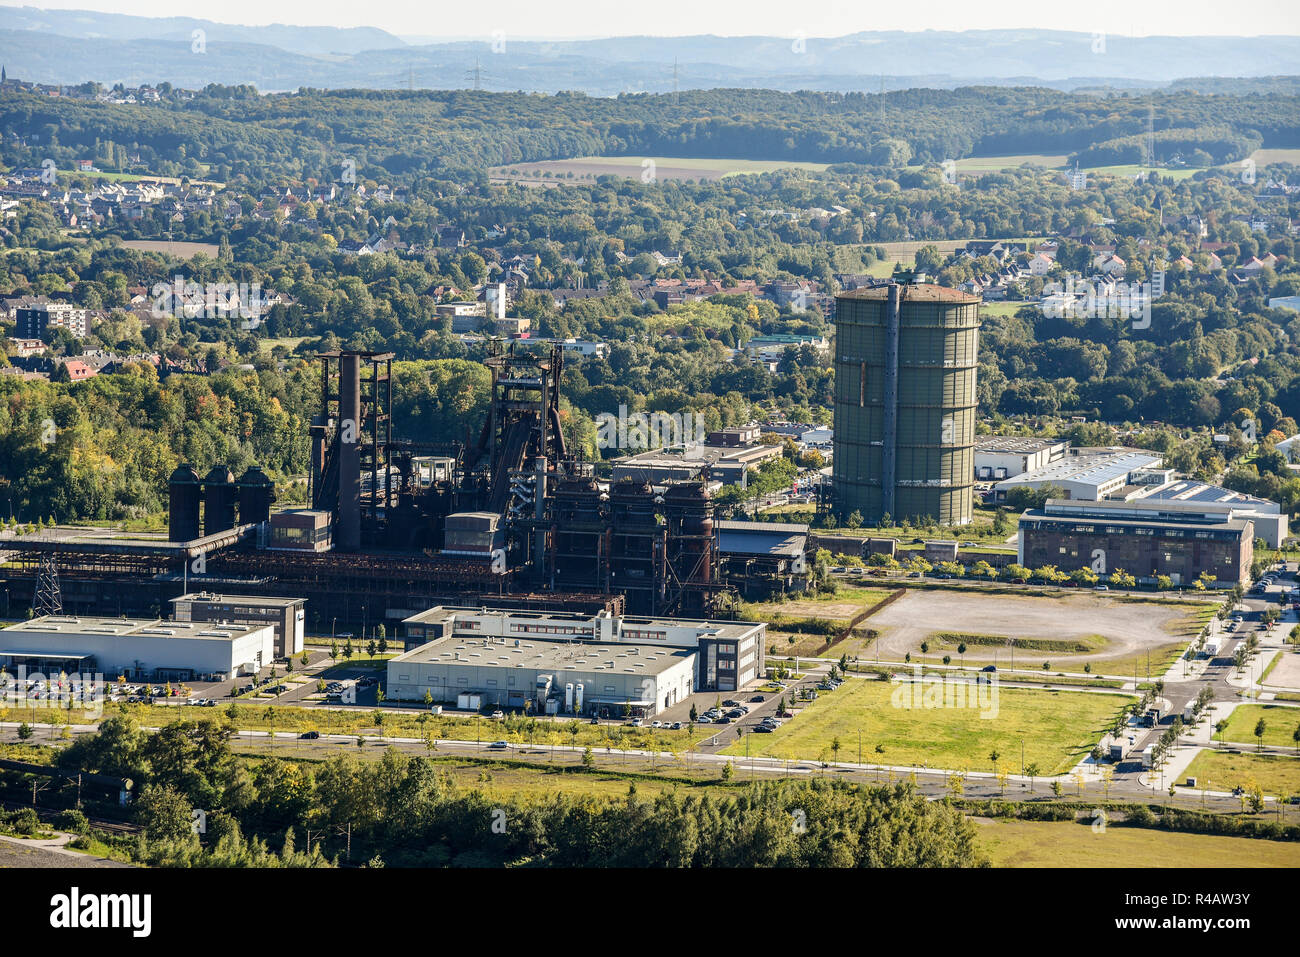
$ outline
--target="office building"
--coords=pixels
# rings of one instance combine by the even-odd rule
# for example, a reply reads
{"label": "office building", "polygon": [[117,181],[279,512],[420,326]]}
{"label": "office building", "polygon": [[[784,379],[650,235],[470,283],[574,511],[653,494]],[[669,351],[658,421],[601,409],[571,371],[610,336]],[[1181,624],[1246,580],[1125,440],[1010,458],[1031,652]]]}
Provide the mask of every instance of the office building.
{"label": "office building", "polygon": [[174,620],[181,622],[206,622],[252,624],[258,625],[271,624],[274,633],[275,656],[282,659],[300,654],[304,646],[305,614],[305,599],[230,595],[200,592],[186,594],[171,600]]}

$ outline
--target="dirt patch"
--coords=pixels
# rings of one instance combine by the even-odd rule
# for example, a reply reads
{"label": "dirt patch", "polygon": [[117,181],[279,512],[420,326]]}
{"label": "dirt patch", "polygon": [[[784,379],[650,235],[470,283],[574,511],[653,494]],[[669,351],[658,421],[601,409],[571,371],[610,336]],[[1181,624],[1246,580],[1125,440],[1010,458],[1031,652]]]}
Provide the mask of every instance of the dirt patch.
{"label": "dirt patch", "polygon": [[1282,652],[1282,656],[1263,683],[1268,687],[1273,687],[1296,690],[1300,690],[1300,653],[1287,649]]}
{"label": "dirt patch", "polygon": [[[912,592],[878,611],[869,621],[882,634],[877,644],[881,658],[895,661],[909,653],[917,655],[921,641],[929,641],[932,653],[938,649],[939,635],[952,633],[957,622],[964,633],[1031,640],[1036,650],[1027,654],[1069,655],[1074,662],[1115,659],[1167,645],[1175,639],[1192,609],[1156,603],[1121,602],[1088,593],[1058,597],[989,595],[935,590]],[[1008,648],[1004,645],[967,642],[966,662],[1007,661]],[[1085,647],[1098,647],[1094,652],[1080,652]],[[1048,651],[1056,641],[1061,648]]]}

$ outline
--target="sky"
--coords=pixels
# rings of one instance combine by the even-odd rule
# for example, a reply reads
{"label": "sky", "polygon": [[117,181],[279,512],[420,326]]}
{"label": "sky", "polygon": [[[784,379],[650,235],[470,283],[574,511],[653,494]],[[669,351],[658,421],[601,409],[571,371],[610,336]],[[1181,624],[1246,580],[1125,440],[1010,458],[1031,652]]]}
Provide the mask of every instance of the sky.
{"label": "sky", "polygon": [[24,5],[50,9],[84,9],[142,16],[185,16],[246,25],[281,24],[379,27],[399,36],[450,39],[489,37],[500,30],[518,39],[599,37],[623,35],[675,36],[696,34],[825,37],[872,30],[955,30],[1009,28],[1055,29],[1114,35],[1192,35],[1239,36],[1300,34],[1300,4],[1293,0],[1264,0],[1244,8],[1218,0],[1088,0],[1072,3],[1055,0],[1001,0],[993,4],[956,0],[927,0],[922,4],[857,0],[527,0],[493,0],[481,4],[439,0],[424,4],[403,0],[225,0],[218,4],[196,0],[40,0]]}

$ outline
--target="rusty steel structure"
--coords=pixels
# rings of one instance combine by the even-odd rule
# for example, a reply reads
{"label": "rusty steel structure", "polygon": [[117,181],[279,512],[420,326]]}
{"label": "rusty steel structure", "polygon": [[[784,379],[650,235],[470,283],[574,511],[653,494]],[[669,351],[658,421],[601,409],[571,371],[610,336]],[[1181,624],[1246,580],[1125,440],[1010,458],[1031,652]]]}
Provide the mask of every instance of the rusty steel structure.
{"label": "rusty steel structure", "polygon": [[[310,424],[310,506],[330,515],[333,548],[324,552],[270,547],[274,485],[258,467],[237,480],[225,465],[212,465],[206,475],[186,463],[170,477],[170,539],[17,539],[0,574],[4,614],[32,607],[42,567],[57,574],[68,613],[160,614],[170,600],[195,585],[241,594],[306,598],[316,623],[391,624],[438,603],[655,615],[709,616],[729,585],[721,579],[710,497],[702,482],[660,488],[622,481],[605,491],[593,466],[569,452],[560,415],[563,350],[493,342],[485,363],[492,377],[489,410],[477,439],[394,435],[392,353],[339,350],[320,354],[320,407]],[[483,542],[447,544],[448,516],[459,515],[457,528],[483,527]]]}

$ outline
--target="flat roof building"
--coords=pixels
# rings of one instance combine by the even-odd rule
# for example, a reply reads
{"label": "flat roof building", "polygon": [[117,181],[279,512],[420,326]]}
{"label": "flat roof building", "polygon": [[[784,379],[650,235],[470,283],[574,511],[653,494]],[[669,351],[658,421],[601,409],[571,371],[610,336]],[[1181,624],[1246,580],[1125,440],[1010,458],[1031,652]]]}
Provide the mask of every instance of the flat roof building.
{"label": "flat roof building", "polygon": [[700,690],[735,691],[764,674],[766,623],[615,616],[605,611],[594,615],[566,612],[536,612],[481,608],[438,606],[404,620],[407,651],[447,637],[469,638],[488,637],[509,640],[539,640],[599,644],[638,644],[653,648],[676,648],[696,653],[694,688]]}
{"label": "flat roof building", "polygon": [[305,608],[306,598],[290,598],[227,595],[201,592],[186,594],[171,600],[174,620],[180,622],[229,622],[260,625],[269,624],[273,627],[276,658],[286,658],[300,654],[304,648]]}
{"label": "flat roof building", "polygon": [[1189,503],[1206,512],[1230,513],[1234,518],[1249,518],[1255,525],[1255,535],[1272,548],[1279,548],[1288,535],[1288,517],[1279,504],[1265,499],[1194,480],[1177,480],[1155,488],[1141,497],[1140,501],[1147,502],[1159,501]]}
{"label": "flat roof building", "polygon": [[993,491],[995,500],[1002,501],[1016,488],[1041,489],[1047,486],[1059,487],[1067,499],[1095,501],[1121,492],[1132,483],[1135,473],[1156,468],[1163,461],[1160,453],[1130,448],[1117,447],[1104,449],[1084,448],[1070,450],[1069,454],[1053,463],[998,482]]}
{"label": "flat roof building", "polygon": [[612,481],[616,483],[624,478],[656,485],[697,481],[706,469],[710,479],[727,484],[747,485],[748,470],[782,454],[782,447],[775,445],[719,445],[706,444],[670,449],[655,449],[617,459],[613,462]]}
{"label": "flat roof building", "polygon": [[460,703],[462,695],[473,695],[480,706],[519,708],[542,714],[571,713],[612,717],[651,717],[695,691],[696,653],[686,649],[623,642],[615,643],[569,642],[560,640],[452,635],[418,646],[388,662],[387,697],[396,700],[423,700],[427,693],[433,701]]}
{"label": "flat roof building", "polygon": [[58,661],[78,662],[76,670],[102,673],[109,681],[121,674],[131,680],[225,680],[242,673],[255,673],[274,657],[273,626],[238,623],[223,624],[173,621],[65,616],[43,616],[0,630],[0,662],[13,669],[19,667],[51,669]]}
{"label": "flat roof building", "polygon": [[1108,500],[1092,502],[1049,499],[1042,509],[1026,511],[1019,522],[1018,563],[1034,569],[1048,564],[1068,573],[1085,566],[1104,576],[1122,568],[1143,583],[1152,583],[1161,575],[1167,575],[1177,585],[1189,585],[1207,571],[1217,584],[1227,586],[1248,581],[1253,558],[1254,524],[1250,519],[1195,503],[1139,499],[1134,501]]}
{"label": "flat roof building", "polygon": [[999,481],[1048,466],[1065,458],[1070,444],[1068,440],[1045,439],[1025,437],[992,437],[981,440],[976,446],[974,452],[975,478],[980,481]]}

